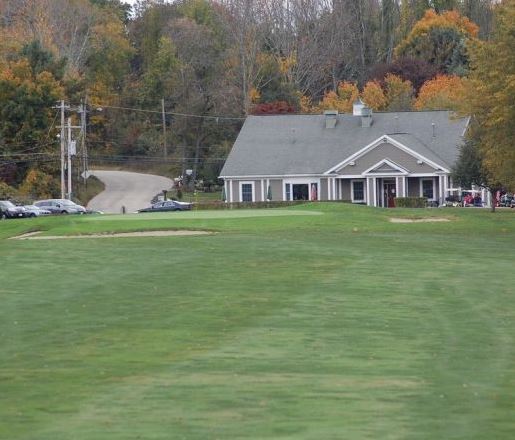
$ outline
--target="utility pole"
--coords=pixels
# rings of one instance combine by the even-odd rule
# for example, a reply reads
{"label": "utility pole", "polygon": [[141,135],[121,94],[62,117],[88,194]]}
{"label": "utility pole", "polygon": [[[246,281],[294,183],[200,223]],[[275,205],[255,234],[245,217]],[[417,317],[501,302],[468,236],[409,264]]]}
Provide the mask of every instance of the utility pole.
{"label": "utility pole", "polygon": [[162,107],[162,114],[163,134],[163,153],[165,160],[167,157],[167,148],[166,129],[166,119],[165,110],[164,99],[163,97],[161,101]]}
{"label": "utility pole", "polygon": [[82,156],[83,174],[84,184],[87,189],[87,177],[88,165],[87,161],[88,159],[87,155],[86,138],[86,130],[87,96],[86,97],[85,102],[82,103],[80,107],[81,119],[81,148]]}
{"label": "utility pole", "polygon": [[68,190],[67,195],[67,199],[71,200],[72,192],[72,179],[71,158],[72,148],[71,127],[72,129],[71,122],[71,118],[68,118],[67,121],[67,176],[67,184],[68,182],[67,188]]}
{"label": "utility pole", "polygon": [[65,107],[64,100],[61,100],[60,106],[61,114],[61,132],[60,136],[61,158],[61,198],[64,199],[65,197],[65,151]]}

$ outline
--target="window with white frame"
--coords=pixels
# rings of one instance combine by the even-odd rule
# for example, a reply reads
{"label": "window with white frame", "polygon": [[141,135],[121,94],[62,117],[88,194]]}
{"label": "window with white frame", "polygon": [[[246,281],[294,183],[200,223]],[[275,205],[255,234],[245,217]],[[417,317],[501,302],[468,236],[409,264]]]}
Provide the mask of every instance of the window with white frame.
{"label": "window with white frame", "polygon": [[290,201],[291,199],[291,184],[287,183],[285,185],[285,199],[286,201]]}
{"label": "window with white frame", "polygon": [[434,198],[434,180],[433,178],[429,178],[427,179],[423,179],[421,180],[420,193],[421,197],[425,197],[429,200],[433,200]]}
{"label": "window with white frame", "polygon": [[355,203],[363,203],[366,201],[365,196],[365,182],[362,180],[353,180],[351,183],[352,188],[351,189],[352,202]]}
{"label": "window with white frame", "polygon": [[240,201],[243,202],[254,202],[255,196],[254,186],[254,182],[240,182]]}

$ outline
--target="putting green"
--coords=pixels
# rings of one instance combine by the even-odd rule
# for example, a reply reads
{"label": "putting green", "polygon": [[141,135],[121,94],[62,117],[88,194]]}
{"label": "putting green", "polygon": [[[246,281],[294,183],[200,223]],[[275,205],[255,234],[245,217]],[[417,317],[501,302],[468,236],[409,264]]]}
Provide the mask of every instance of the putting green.
{"label": "putting green", "polygon": [[124,215],[119,214],[111,215],[93,216],[89,219],[93,221],[114,220],[146,220],[169,219],[183,220],[184,219],[221,219],[242,218],[286,216],[290,217],[295,216],[310,216],[323,215],[323,212],[317,211],[298,210],[276,209],[248,209],[241,210],[224,210],[202,211],[168,212],[142,213],[136,213]]}

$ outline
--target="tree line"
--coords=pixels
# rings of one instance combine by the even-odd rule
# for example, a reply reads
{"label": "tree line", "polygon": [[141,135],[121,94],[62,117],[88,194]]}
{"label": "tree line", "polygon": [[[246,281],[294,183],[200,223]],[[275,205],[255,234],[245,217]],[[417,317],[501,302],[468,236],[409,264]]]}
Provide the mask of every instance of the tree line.
{"label": "tree line", "polygon": [[[499,37],[498,16],[513,7],[513,1],[473,0],[181,0],[170,3],[160,0],[139,0],[133,9],[118,0],[1,0],[0,11],[0,177],[4,184],[43,195],[56,192],[58,112],[54,107],[61,98],[73,106],[85,102],[89,110],[87,146],[90,157],[161,157],[175,176],[190,167],[196,176],[209,180],[215,179],[246,115],[301,112],[314,113],[330,108],[348,112],[353,101],[359,96],[375,110],[463,109],[470,81],[482,81],[481,48],[491,47]],[[475,131],[477,139],[484,143],[485,135]]]}

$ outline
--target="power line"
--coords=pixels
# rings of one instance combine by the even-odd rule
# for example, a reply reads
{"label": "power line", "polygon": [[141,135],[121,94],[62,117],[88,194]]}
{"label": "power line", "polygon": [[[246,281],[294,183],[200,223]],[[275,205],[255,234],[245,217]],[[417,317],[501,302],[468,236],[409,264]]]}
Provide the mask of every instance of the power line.
{"label": "power line", "polygon": [[[205,115],[193,114],[174,112],[164,112],[165,115],[169,115],[183,117],[189,117],[194,118],[216,120],[214,121],[224,120],[243,121],[247,118],[243,117],[228,116],[216,115]],[[162,111],[130,107],[114,106],[104,105],[100,105],[97,107],[116,109],[130,111],[158,114],[162,114]]]}

